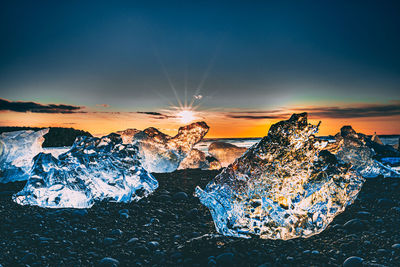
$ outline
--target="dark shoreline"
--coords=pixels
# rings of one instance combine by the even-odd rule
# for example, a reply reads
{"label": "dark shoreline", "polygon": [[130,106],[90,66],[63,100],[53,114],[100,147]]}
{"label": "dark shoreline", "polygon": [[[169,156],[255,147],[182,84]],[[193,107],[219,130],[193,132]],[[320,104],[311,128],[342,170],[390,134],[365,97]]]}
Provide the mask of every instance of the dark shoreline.
{"label": "dark shoreline", "polygon": [[0,264],[4,266],[82,266],[97,266],[103,258],[110,257],[118,261],[121,266],[212,266],[216,265],[241,266],[340,266],[349,256],[357,256],[364,259],[364,266],[400,266],[400,180],[393,178],[379,178],[367,180],[354,204],[350,206],[332,222],[324,232],[306,239],[279,240],[243,239],[220,236],[215,230],[209,211],[193,195],[196,184],[203,188],[219,171],[183,170],[168,174],[154,174],[161,185],[153,195],[136,203],[100,203],[87,210],[58,209],[45,209],[37,207],[19,206],[11,201],[11,195],[23,187],[23,183],[0,184]]}

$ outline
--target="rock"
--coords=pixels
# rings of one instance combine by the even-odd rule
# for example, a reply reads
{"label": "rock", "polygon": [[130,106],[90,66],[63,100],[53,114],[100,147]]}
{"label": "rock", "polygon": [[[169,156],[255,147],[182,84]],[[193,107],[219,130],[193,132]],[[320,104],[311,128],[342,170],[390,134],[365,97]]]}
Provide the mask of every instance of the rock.
{"label": "rock", "polygon": [[107,238],[109,237],[103,239],[103,244],[106,246],[108,246],[112,244],[117,240],[113,238]]}
{"label": "rock", "polygon": [[102,259],[98,262],[99,264],[99,266],[110,267],[116,267],[120,265],[119,261],[113,258],[109,257],[106,257]]}
{"label": "rock", "polygon": [[227,266],[233,265],[234,261],[234,254],[229,252],[228,253],[224,253],[219,255],[216,257],[216,262],[217,260],[218,265]]}
{"label": "rock", "polygon": [[357,232],[366,230],[368,228],[367,224],[363,221],[359,219],[354,219],[350,220],[343,225],[345,230],[349,231],[350,232]]}
{"label": "rock", "polygon": [[122,236],[123,233],[122,230],[118,229],[115,229],[111,231],[110,234],[112,236],[117,237]]}
{"label": "rock", "polygon": [[127,209],[123,209],[119,210],[119,211],[120,215],[122,213],[129,214],[129,210]]}
{"label": "rock", "polygon": [[400,251],[400,244],[398,243],[392,245],[392,249],[399,251]]}
{"label": "rock", "polygon": [[186,201],[188,199],[188,195],[184,192],[178,192],[173,195],[173,200],[178,201]]}
{"label": "rock", "polygon": [[343,267],[362,267],[363,265],[363,259],[359,257],[355,256],[352,256],[348,258],[343,262]]}
{"label": "rock", "polygon": [[381,198],[383,199],[379,199],[377,203],[378,207],[385,208],[390,208],[394,206],[395,206],[395,202],[393,200],[385,198]]}
{"label": "rock", "polygon": [[29,252],[21,259],[22,264],[23,263],[26,264],[30,264],[35,263],[33,262],[37,259],[37,255],[33,253]]}
{"label": "rock", "polygon": [[170,201],[171,200],[171,196],[166,194],[162,194],[158,196],[157,199],[162,202]]}
{"label": "rock", "polygon": [[128,240],[127,243],[128,245],[132,245],[137,243],[139,240],[138,238],[132,238]]}
{"label": "rock", "polygon": [[120,213],[120,218],[127,219],[129,218],[129,215],[126,213]]}
{"label": "rock", "polygon": [[145,255],[149,253],[149,249],[146,246],[139,244],[133,248],[133,251],[137,254],[141,255]]}
{"label": "rock", "polygon": [[156,250],[159,246],[159,243],[156,241],[151,241],[147,243],[147,247],[152,250]]}
{"label": "rock", "polygon": [[88,214],[88,211],[85,209],[76,209],[72,211],[71,215],[75,217],[82,217]]}

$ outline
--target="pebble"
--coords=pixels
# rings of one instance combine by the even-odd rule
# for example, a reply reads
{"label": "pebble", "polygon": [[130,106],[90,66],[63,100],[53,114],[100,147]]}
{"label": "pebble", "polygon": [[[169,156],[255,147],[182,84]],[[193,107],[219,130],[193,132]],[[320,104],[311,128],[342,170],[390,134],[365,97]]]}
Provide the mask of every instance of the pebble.
{"label": "pebble", "polygon": [[147,247],[152,250],[154,250],[158,248],[159,247],[159,243],[156,241],[151,241],[147,243]]}
{"label": "pebble", "polygon": [[98,262],[100,266],[115,267],[119,266],[119,261],[113,258],[109,257],[106,257],[102,259]]}
{"label": "pebble", "polygon": [[219,265],[225,266],[232,265],[234,260],[234,254],[229,252],[221,254],[216,257],[216,260]]}
{"label": "pebble", "polygon": [[396,203],[392,200],[387,198],[380,198],[382,199],[378,199],[377,203],[378,207],[386,208],[390,208],[394,206],[395,204]]}
{"label": "pebble", "polygon": [[123,233],[122,230],[118,229],[115,229],[111,231],[110,234],[112,236],[117,237],[122,236]]}
{"label": "pebble", "polygon": [[343,262],[343,267],[362,267],[363,265],[363,259],[359,257],[355,256],[352,256],[348,258]]}
{"label": "pebble", "polygon": [[131,245],[136,243],[140,240],[137,238],[132,238],[128,240],[127,243],[129,245]]}
{"label": "pebble", "polygon": [[37,259],[37,255],[33,253],[28,252],[21,260],[22,263],[28,264],[32,263]]}
{"label": "pebble", "polygon": [[368,228],[365,222],[359,219],[353,219],[348,221],[342,226],[344,227],[346,231],[353,232],[357,232],[362,231]]}
{"label": "pebble", "polygon": [[104,238],[103,240],[103,244],[107,246],[113,244],[116,240],[117,239],[111,238]]}
{"label": "pebble", "polygon": [[188,199],[188,195],[184,192],[178,192],[173,195],[173,200],[178,201],[184,201]]}
{"label": "pebble", "polygon": [[400,243],[397,243],[392,245],[392,249],[399,250],[400,252]]}

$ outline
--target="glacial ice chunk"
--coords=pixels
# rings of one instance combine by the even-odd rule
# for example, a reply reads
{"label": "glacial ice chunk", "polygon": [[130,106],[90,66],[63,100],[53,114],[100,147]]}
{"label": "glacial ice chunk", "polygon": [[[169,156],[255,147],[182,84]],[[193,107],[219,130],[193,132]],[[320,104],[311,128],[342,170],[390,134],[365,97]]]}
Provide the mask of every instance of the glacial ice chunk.
{"label": "glacial ice chunk", "polygon": [[230,164],[234,162],[234,160],[242,155],[242,154],[248,149],[243,147],[239,147],[235,145],[223,142],[214,142],[209,145],[208,150],[209,154],[216,158],[220,163],[222,167],[226,167]]}
{"label": "glacial ice chunk", "polygon": [[[138,147],[141,160],[143,167],[150,172],[172,172],[176,170],[182,161],[190,152],[195,144],[201,141],[202,139],[207,133],[209,129],[208,125],[204,122],[197,122],[179,128],[177,135],[173,137],[167,135],[152,127],[135,133],[132,129],[128,129],[131,133],[124,131],[120,132],[126,141],[131,141]],[[132,135],[131,139],[128,138]]]}
{"label": "glacial ice chunk", "polygon": [[389,146],[385,146],[375,142],[365,135],[360,133],[356,133],[351,126],[343,126],[340,132],[335,135],[336,142],[330,143],[327,149],[332,153],[336,155],[338,159],[344,162],[350,163],[356,171],[357,171],[364,177],[369,178],[373,178],[379,175],[386,177],[400,177],[400,174],[395,170],[388,166],[386,166],[373,158],[376,156],[376,151],[382,156],[392,155],[399,156],[400,153]]}
{"label": "glacial ice chunk", "polygon": [[34,163],[27,183],[22,190],[12,197],[15,202],[22,205],[35,205],[50,208],[89,208],[97,201],[128,202],[137,201],[153,192],[158,186],[157,180],[142,167],[138,157],[138,148],[131,144],[123,144],[120,136],[115,133],[101,138],[91,137],[78,137],[70,150],[62,154],[57,159],[48,153],[40,153],[34,159]]}
{"label": "glacial ice chunk", "polygon": [[197,149],[192,149],[188,155],[181,162],[178,168],[179,169],[209,169],[210,165],[204,152],[201,151]]}
{"label": "glacial ice chunk", "polygon": [[28,179],[28,173],[33,164],[32,160],[38,153],[43,151],[42,144],[44,141],[44,135],[48,133],[49,129],[44,129],[38,131],[26,130],[10,132],[5,132],[0,135],[0,183],[4,183],[24,180]]}
{"label": "glacial ice chunk", "polygon": [[344,211],[346,207],[354,201],[363,185],[364,179],[358,172],[352,169],[350,164],[339,162],[336,156],[324,149],[328,142],[313,137],[319,127],[307,123],[307,113],[293,114],[289,120],[279,122],[271,126],[268,135],[259,142],[248,149],[245,153],[226,168],[209,183],[204,190],[196,187],[196,194],[202,203],[210,209],[217,231],[223,235],[248,238],[252,236],[268,239],[289,239],[299,237],[308,237],[323,231],[336,215]]}

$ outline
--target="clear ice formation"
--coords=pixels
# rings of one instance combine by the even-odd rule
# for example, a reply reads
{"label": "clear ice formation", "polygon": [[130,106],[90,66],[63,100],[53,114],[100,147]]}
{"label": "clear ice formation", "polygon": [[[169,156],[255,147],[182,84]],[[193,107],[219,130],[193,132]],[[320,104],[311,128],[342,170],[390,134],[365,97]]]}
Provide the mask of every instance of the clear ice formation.
{"label": "clear ice formation", "polygon": [[308,237],[323,231],[336,215],[344,211],[346,206],[352,203],[356,199],[365,179],[347,163],[342,162],[334,155],[324,148],[328,143],[313,136],[318,131],[318,126],[308,124],[306,112],[301,114],[293,114],[289,120],[279,122],[271,126],[268,135],[259,142],[251,147],[239,158],[226,168],[209,183],[204,190],[197,187],[195,193],[203,204],[210,209],[217,231],[223,235],[248,238],[254,236],[266,239],[290,239],[300,237]]}
{"label": "clear ice formation", "polygon": [[15,202],[22,205],[35,205],[48,208],[89,208],[97,201],[128,202],[137,201],[153,192],[158,186],[157,180],[142,167],[138,157],[138,148],[131,144],[123,144],[120,136],[115,133],[101,138],[91,137],[78,137],[70,150],[62,154],[57,159],[48,153],[40,153],[34,159],[34,163],[27,183],[22,190],[12,197]]}
{"label": "clear ice formation", "polygon": [[44,141],[44,135],[48,133],[49,129],[45,129],[37,131],[27,130],[9,132],[5,132],[0,135],[0,183],[4,183],[18,181],[27,180],[28,178],[29,171],[33,164],[33,158],[39,153],[43,151],[42,144]]}
{"label": "clear ice formation", "polygon": [[220,163],[222,167],[226,167],[230,164],[234,162],[234,160],[242,155],[247,149],[248,148],[239,147],[235,145],[223,142],[214,142],[209,145],[208,150],[209,154],[217,159]]}
{"label": "clear ice formation", "polygon": [[189,154],[183,160],[180,164],[178,168],[179,169],[209,169],[210,165],[204,152],[201,151],[197,149],[192,149]]}
{"label": "clear ice formation", "polygon": [[331,153],[335,154],[338,159],[344,162],[350,163],[356,171],[358,171],[364,178],[373,178],[381,175],[385,177],[400,177],[400,174],[395,170],[374,159],[377,153],[382,156],[392,155],[399,156],[399,152],[389,146],[385,146],[374,141],[365,135],[354,131],[351,126],[343,126],[340,132],[335,135],[336,142],[329,144],[327,148]]}
{"label": "clear ice formation", "polygon": [[190,152],[195,144],[201,141],[207,133],[209,129],[208,125],[204,122],[197,122],[181,127],[180,127],[176,136],[172,137],[161,132],[155,128],[151,127],[134,134],[132,138],[133,142],[139,149],[139,153],[143,167],[148,171],[162,173],[175,171],[183,160]]}

